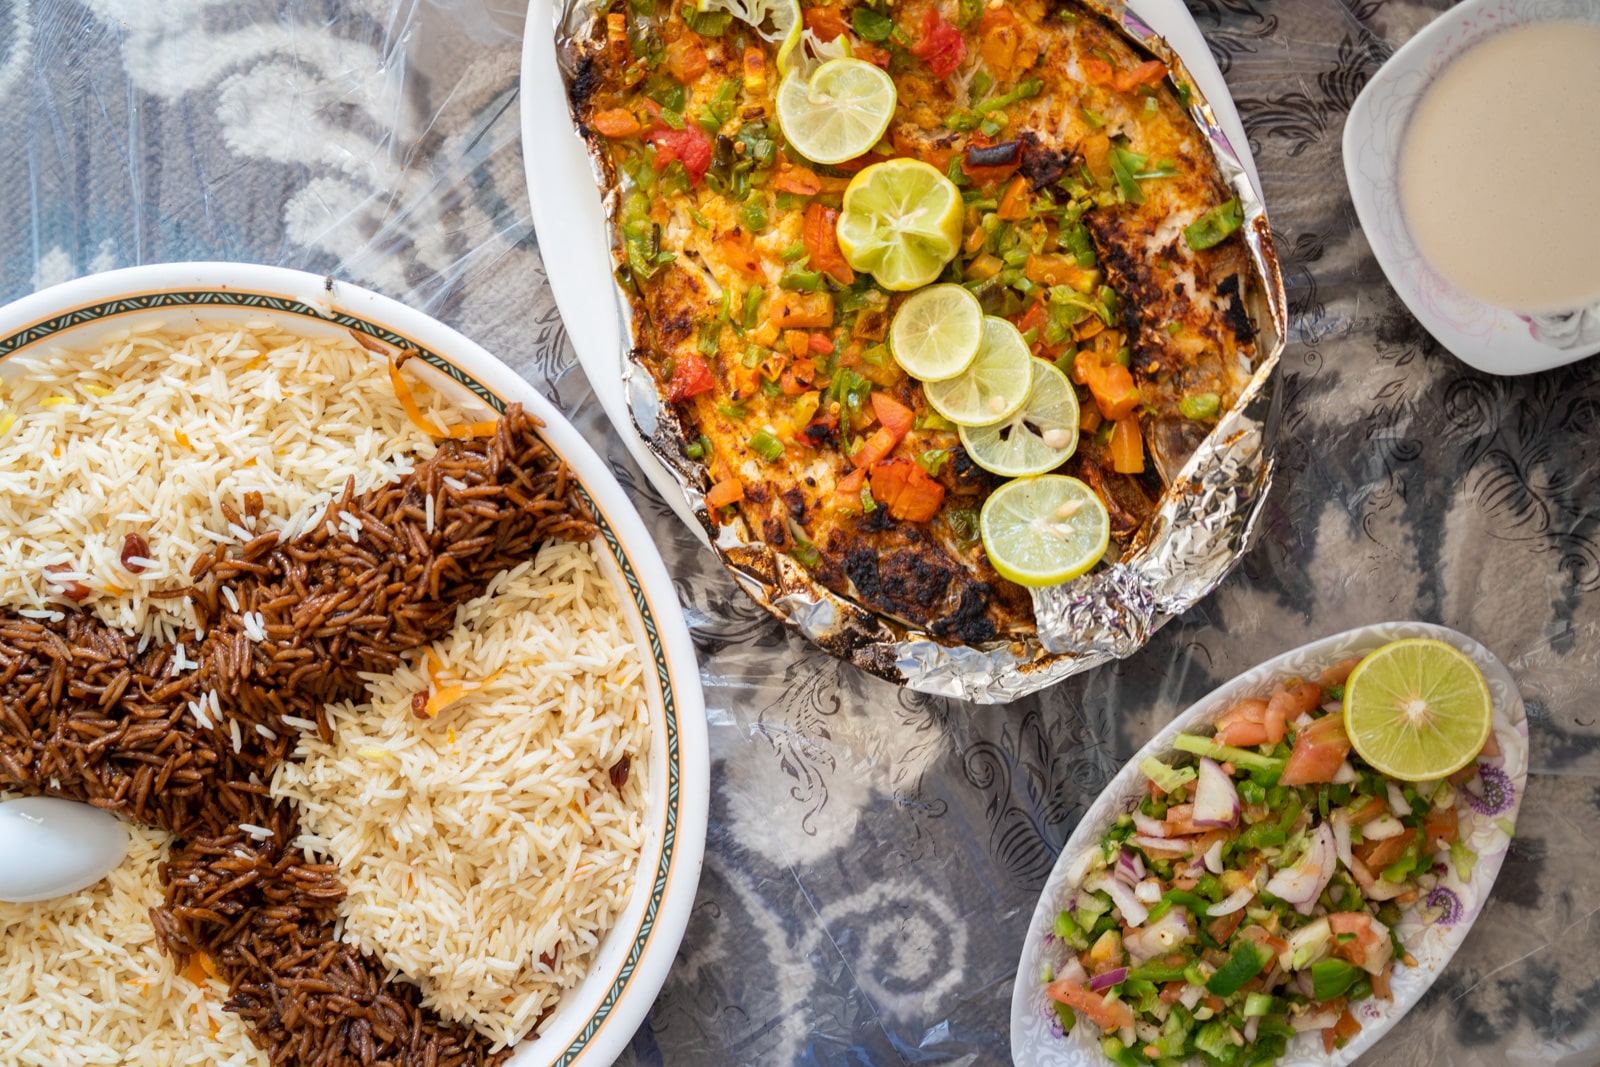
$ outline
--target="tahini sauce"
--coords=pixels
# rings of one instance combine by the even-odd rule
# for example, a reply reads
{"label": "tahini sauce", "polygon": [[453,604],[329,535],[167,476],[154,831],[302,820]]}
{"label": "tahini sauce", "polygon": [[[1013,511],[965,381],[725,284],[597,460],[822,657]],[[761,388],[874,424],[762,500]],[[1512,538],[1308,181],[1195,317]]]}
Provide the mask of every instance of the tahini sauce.
{"label": "tahini sauce", "polygon": [[1418,250],[1451,282],[1487,303],[1526,312],[1570,310],[1600,299],[1600,24],[1558,19],[1507,30],[1470,49],[1445,69],[1420,99],[1403,139],[1399,171],[1402,210]]}

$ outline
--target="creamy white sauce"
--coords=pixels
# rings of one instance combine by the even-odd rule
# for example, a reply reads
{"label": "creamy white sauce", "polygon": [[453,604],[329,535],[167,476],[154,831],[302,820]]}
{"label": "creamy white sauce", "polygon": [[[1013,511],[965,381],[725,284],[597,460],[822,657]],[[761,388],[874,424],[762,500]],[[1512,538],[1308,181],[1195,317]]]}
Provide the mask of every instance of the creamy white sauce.
{"label": "creamy white sauce", "polygon": [[1600,24],[1558,19],[1507,30],[1470,49],[1446,68],[1424,93],[1409,123],[1401,149],[1399,173],[1402,211],[1418,249],[1437,270],[1464,291],[1486,302],[1524,312],[1570,310],[1600,298]]}

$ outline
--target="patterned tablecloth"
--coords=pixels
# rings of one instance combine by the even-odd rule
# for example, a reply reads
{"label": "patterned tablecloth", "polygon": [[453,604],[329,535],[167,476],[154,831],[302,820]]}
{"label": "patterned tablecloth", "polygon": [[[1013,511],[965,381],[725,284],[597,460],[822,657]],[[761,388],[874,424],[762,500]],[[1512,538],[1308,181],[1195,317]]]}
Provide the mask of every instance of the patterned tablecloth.
{"label": "patterned tablecloth", "polygon": [[476,338],[541,387],[609,450],[672,567],[701,653],[714,763],[712,821],[699,903],[672,977],[627,1057],[640,1064],[1006,1064],[1008,1010],[1020,939],[1056,851],[1107,777],[1163,723],[1213,686],[1278,651],[1357,624],[1400,617],[1440,622],[1475,635],[1508,663],[1526,698],[1532,729],[1531,775],[1518,836],[1486,914],[1428,997],[1363,1064],[1588,1066],[1600,1062],[1600,658],[1600,363],[1514,380],[1475,374],[1443,351],[1402,308],[1374,263],[1346,193],[1338,143],[1348,105],[1383,58],[1436,10],[1400,0],[1188,0],[1238,100],[1260,168],[1292,306],[1280,470],[1259,544],[1225,586],[1132,658],[1008,707],[975,707],[898,691],[801,644],[755,609],[656,498],[608,429],[564,338],[530,225],[517,124],[521,6],[513,0],[0,0],[0,238],[0,297],[100,269],[161,260],[234,259],[329,271],[412,303]]}

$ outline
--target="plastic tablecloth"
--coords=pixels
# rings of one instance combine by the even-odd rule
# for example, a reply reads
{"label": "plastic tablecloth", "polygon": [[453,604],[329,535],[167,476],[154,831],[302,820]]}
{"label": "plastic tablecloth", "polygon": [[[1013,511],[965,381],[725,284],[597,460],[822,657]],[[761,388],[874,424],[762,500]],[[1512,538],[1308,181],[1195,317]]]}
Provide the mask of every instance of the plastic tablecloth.
{"label": "plastic tablecloth", "polygon": [[1188,0],[1238,100],[1259,166],[1292,306],[1279,471],[1258,545],[1217,593],[1162,631],[1137,655],[1006,707],[980,707],[903,692],[811,649],[756,610],[653,493],[611,432],[571,354],[542,269],[522,175],[517,73],[524,11],[511,0],[0,0],[0,294],[8,299],[86,272],[161,260],[236,259],[329,272],[410,302],[472,336],[536,383],[611,453],[671,566],[701,654],[714,760],[712,819],[698,905],[669,981],[624,1060],[665,1065],[1006,1064],[1009,998],[1021,939],[1046,871],[1080,814],[1116,768],[1171,716],[1240,670],[1306,640],[1371,621],[1418,617],[1472,633],[1508,663],[1527,701],[1532,731],[1531,775],[1516,840],[1486,912],[1441,980],[1363,1064],[1588,1066],[1600,1062],[1600,498],[1600,373],[1593,361],[1522,379],[1485,377],[1446,354],[1403,309],[1371,257],[1346,193],[1338,144],[1347,109],[1378,63],[1436,13],[1437,6],[1385,0]]}

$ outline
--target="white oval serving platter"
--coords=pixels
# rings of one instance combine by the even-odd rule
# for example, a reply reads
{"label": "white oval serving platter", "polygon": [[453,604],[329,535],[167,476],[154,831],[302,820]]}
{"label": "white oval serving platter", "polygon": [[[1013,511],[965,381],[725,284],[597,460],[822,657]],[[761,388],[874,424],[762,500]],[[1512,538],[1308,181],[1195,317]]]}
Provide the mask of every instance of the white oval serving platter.
{"label": "white oval serving platter", "polygon": [[1061,852],[1037,904],[1024,943],[1012,995],[1011,1050],[1016,1067],[1104,1067],[1111,1062],[1100,1050],[1098,1028],[1083,1023],[1064,1035],[1043,988],[1043,966],[1064,963],[1067,951],[1052,935],[1055,917],[1072,885],[1068,873],[1084,850],[1097,847],[1104,830],[1139,801],[1145,787],[1137,764],[1147,756],[1170,757],[1176,734],[1205,727],[1240,699],[1268,695],[1276,682],[1292,676],[1315,677],[1323,668],[1404,637],[1427,637],[1446,641],[1468,654],[1485,674],[1494,703],[1494,735],[1502,756],[1484,762],[1499,767],[1500,803],[1462,814],[1462,838],[1479,854],[1469,879],[1462,881],[1451,871],[1440,875],[1439,888],[1455,900],[1435,899],[1435,905],[1450,904],[1444,917],[1429,926],[1409,907],[1395,930],[1419,964],[1415,967],[1397,966],[1392,979],[1393,1001],[1365,999],[1355,1009],[1363,1028],[1344,1048],[1325,1054],[1319,1031],[1297,1035],[1275,1067],[1345,1067],[1374,1045],[1421,998],[1462,943],[1483,908],[1503,862],[1527,780],[1528,728],[1522,701],[1507,668],[1480,643],[1451,629],[1418,622],[1390,622],[1354,629],[1304,645],[1253,668],[1212,692],[1179,715],[1128,761],[1083,816]]}

